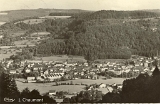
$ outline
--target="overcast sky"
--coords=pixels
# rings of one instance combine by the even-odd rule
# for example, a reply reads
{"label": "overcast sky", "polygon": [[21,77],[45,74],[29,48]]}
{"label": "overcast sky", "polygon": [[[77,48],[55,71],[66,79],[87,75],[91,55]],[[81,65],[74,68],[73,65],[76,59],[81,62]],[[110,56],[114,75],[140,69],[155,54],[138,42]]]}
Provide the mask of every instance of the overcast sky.
{"label": "overcast sky", "polygon": [[76,9],[93,10],[131,10],[148,9],[160,9],[160,0],[0,0],[0,11],[8,10],[25,9],[29,9],[46,8],[64,9]]}

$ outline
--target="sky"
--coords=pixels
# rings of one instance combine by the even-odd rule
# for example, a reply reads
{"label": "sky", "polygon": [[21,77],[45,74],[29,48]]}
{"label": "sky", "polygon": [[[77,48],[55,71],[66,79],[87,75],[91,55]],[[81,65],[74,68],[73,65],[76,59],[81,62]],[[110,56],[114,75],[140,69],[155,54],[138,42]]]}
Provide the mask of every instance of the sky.
{"label": "sky", "polygon": [[92,10],[132,10],[149,9],[160,9],[160,0],[0,0],[0,11],[10,10],[25,9],[33,9],[44,8],[48,8],[53,9],[51,8],[58,9],[75,9]]}

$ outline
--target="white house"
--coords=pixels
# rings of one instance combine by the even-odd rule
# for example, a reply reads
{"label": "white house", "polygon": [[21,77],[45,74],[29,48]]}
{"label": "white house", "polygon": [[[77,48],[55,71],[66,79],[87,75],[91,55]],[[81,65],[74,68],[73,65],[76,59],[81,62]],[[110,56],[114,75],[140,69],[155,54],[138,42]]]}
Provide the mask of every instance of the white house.
{"label": "white house", "polygon": [[101,83],[99,86],[99,88],[106,88],[106,84]]}
{"label": "white house", "polygon": [[36,82],[35,77],[27,77],[27,82]]}
{"label": "white house", "polygon": [[113,88],[109,86],[106,87],[110,93],[111,92],[113,91]]}
{"label": "white house", "polygon": [[10,74],[16,74],[16,70],[10,70]]}
{"label": "white house", "polygon": [[30,69],[26,69],[25,71],[26,73],[30,73],[32,71]]}

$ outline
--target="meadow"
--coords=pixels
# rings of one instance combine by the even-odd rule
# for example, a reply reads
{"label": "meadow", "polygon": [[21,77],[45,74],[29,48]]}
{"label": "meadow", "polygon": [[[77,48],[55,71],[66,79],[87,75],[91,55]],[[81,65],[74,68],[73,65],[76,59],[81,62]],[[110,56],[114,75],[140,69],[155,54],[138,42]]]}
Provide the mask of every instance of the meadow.
{"label": "meadow", "polygon": [[34,24],[38,24],[44,22],[46,20],[44,19],[25,19],[27,20],[16,22],[15,24],[22,22],[26,24],[30,24],[30,25]]}
{"label": "meadow", "polygon": [[17,53],[15,52],[21,52],[21,50],[11,49],[5,48],[7,49],[4,48],[2,49],[0,49],[0,60],[2,60],[6,58],[8,58],[12,55]]}
{"label": "meadow", "polygon": [[67,61],[65,60],[72,61],[76,61],[77,63],[77,61],[81,62],[85,62],[87,61],[83,58],[85,57],[79,56],[74,56],[60,55],[53,55],[55,56],[43,57],[35,57],[35,60],[39,60],[48,61]]}
{"label": "meadow", "polygon": [[102,63],[105,62],[123,62],[127,59],[98,59],[94,61],[97,62]]}
{"label": "meadow", "polygon": [[[84,85],[64,85],[54,86],[55,84],[55,82],[49,83],[23,83],[20,81],[16,81],[18,89],[20,90],[18,91],[22,91],[22,90],[27,87],[31,90],[36,89],[41,93],[39,94],[43,94],[49,91],[50,90],[62,91],[66,91],[70,93],[74,93],[79,92],[83,90],[84,90],[85,86]],[[70,83],[72,81],[73,83],[74,84],[81,84],[81,83],[89,85],[92,84],[100,84],[102,83],[107,84],[111,84],[115,83],[118,84],[122,84],[125,79],[123,78],[113,78],[111,79],[104,80],[102,79],[93,80],[89,79],[81,79],[73,80],[65,81],[57,82],[60,83]],[[103,92],[104,94],[108,92],[107,88],[100,88],[99,90]]]}
{"label": "meadow", "polygon": [[7,22],[0,22],[0,26],[6,23]]}
{"label": "meadow", "polygon": [[12,35],[12,37],[15,37],[24,35],[26,31],[16,31],[18,32],[14,32]]}
{"label": "meadow", "polygon": [[66,19],[72,17],[70,16],[45,16],[43,17],[38,17],[42,19],[44,18],[49,19]]}
{"label": "meadow", "polygon": [[57,86],[53,86],[53,83],[24,83],[17,81],[16,81],[18,89],[20,90],[18,91],[22,91],[23,89],[27,87],[31,90],[36,89],[41,93],[39,94],[45,94],[43,93],[49,92],[49,90],[64,91],[66,91],[72,93],[79,92],[83,90],[84,86],[82,85],[65,85]]}
{"label": "meadow", "polygon": [[32,37],[39,36],[45,36],[51,33],[47,32],[36,32],[29,35]]}
{"label": "meadow", "polygon": [[20,41],[15,41],[14,43],[16,47],[26,47],[27,45],[30,46],[36,46],[34,45],[38,42],[35,40],[18,40]]}

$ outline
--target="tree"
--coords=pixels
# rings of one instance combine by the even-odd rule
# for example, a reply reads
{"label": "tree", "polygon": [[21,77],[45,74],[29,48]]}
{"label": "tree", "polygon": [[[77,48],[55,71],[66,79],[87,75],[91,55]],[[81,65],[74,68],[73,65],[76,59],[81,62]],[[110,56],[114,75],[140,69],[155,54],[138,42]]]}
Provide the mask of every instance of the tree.
{"label": "tree", "polygon": [[104,95],[101,101],[98,102],[102,103],[120,103],[121,102],[121,98],[120,94],[114,93],[106,93],[108,94]]}
{"label": "tree", "polygon": [[70,103],[70,98],[64,98],[63,101],[63,103]]}
{"label": "tree", "polygon": [[42,97],[39,92],[39,91],[34,89],[34,90],[31,91],[29,95],[30,95],[29,98],[42,98]]}
{"label": "tree", "polygon": [[77,103],[76,98],[76,96],[72,96],[70,100],[70,103]]}
{"label": "tree", "polygon": [[152,74],[153,78],[154,77],[160,74],[160,72],[157,65],[156,66],[156,67]]}
{"label": "tree", "polygon": [[46,95],[44,95],[43,98],[43,102],[46,103],[56,103],[56,101],[50,97]]}
{"label": "tree", "polygon": [[0,93],[1,97],[0,95],[1,99],[0,97],[1,100],[7,97],[9,98],[13,98],[16,99],[15,102],[18,102],[18,99],[20,94],[17,87],[15,80],[13,78],[12,79],[10,75],[5,73],[6,72],[3,72],[0,77],[1,81],[0,82],[0,88],[1,92],[0,90],[1,95]]}
{"label": "tree", "polygon": [[23,89],[23,90],[20,95],[21,98],[29,98],[30,94],[30,90],[27,88]]}

